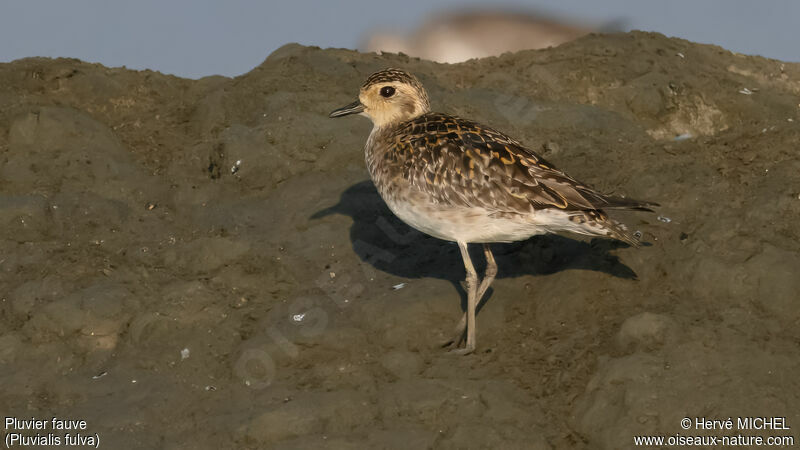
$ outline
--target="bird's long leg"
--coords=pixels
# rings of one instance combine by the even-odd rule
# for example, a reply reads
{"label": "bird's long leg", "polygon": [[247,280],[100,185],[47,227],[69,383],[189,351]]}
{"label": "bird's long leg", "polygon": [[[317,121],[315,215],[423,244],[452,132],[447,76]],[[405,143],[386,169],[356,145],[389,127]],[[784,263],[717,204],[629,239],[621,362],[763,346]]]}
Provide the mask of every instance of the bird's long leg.
{"label": "bird's long leg", "polygon": [[470,258],[468,251],[468,244],[465,242],[457,242],[460,248],[466,271],[466,281],[468,294],[467,301],[467,338],[465,347],[458,349],[452,351],[455,353],[465,355],[473,352],[476,344],[475,334],[475,322],[476,298],[478,287],[478,277]]}
{"label": "bird's long leg", "polygon": [[[477,291],[476,298],[476,311],[484,301],[484,296],[497,274],[497,265],[490,248],[489,244],[484,243],[484,251],[487,264],[484,276]],[[459,346],[465,337],[464,333],[467,326],[467,312],[465,312],[456,328],[452,339],[444,343],[444,346]]]}

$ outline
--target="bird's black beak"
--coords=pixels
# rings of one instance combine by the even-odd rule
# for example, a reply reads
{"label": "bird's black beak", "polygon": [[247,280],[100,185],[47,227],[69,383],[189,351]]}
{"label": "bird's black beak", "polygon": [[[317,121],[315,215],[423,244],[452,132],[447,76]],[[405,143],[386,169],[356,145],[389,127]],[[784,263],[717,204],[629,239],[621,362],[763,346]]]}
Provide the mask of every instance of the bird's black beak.
{"label": "bird's black beak", "polygon": [[364,111],[364,106],[358,99],[356,101],[346,106],[337,109],[333,111],[329,115],[329,117],[332,118],[340,117],[352,114],[356,114],[360,113]]}

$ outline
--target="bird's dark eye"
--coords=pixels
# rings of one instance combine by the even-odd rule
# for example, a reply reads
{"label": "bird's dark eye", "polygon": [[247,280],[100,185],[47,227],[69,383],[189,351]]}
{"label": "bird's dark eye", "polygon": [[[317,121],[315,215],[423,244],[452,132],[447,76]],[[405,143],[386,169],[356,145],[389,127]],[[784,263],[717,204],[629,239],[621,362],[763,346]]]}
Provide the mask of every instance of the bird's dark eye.
{"label": "bird's dark eye", "polygon": [[380,95],[386,98],[388,98],[394,95],[395,93],[395,88],[391,86],[386,86],[380,89]]}

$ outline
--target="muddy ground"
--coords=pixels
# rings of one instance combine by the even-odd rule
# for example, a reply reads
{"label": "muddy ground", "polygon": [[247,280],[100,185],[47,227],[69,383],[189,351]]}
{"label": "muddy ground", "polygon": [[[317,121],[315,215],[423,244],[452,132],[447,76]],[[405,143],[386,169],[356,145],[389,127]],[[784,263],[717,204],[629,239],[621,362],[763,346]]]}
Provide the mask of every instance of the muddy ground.
{"label": "muddy ground", "polygon": [[[633,447],[633,435],[751,435],[800,437],[800,165],[800,65],[735,54],[717,47],[639,32],[589,36],[563,46],[446,66],[405,57],[286,45],[242,77],[191,80],[64,59],[31,58],[0,65],[0,401],[3,417],[82,419],[103,448],[443,448],[617,449]],[[577,178],[605,191],[660,202],[658,213],[620,215],[652,245],[637,249],[607,241],[548,236],[495,247],[501,272],[478,319],[478,353],[463,358],[439,348],[461,314],[463,268],[456,246],[414,232],[391,215],[368,180],[361,149],[372,125],[364,118],[327,119],[327,112],[352,101],[365,76],[388,65],[416,72],[430,92],[434,109],[473,118],[510,133]],[[736,417],[783,416],[791,430],[736,431]],[[683,417],[734,420],[734,431],[682,429]]]}

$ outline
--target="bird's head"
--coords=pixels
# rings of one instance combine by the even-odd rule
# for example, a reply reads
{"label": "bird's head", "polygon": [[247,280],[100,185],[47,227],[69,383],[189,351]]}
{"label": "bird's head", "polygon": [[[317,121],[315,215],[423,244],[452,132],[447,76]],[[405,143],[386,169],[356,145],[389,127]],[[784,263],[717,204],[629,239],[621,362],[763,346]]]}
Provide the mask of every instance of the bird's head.
{"label": "bird's head", "polygon": [[389,68],[382,70],[371,75],[362,86],[360,90],[358,100],[344,107],[337,109],[330,113],[329,117],[339,117],[351,114],[361,114],[371,119],[375,127],[381,128],[412,119],[426,113],[431,109],[426,91],[416,77],[402,70]]}

